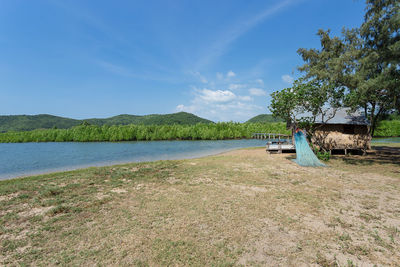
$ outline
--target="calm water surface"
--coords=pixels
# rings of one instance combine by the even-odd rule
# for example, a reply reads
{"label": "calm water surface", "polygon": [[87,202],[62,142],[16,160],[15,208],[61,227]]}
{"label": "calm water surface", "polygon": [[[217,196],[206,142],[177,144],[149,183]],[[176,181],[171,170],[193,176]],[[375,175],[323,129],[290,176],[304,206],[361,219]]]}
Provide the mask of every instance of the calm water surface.
{"label": "calm water surface", "polygon": [[[150,161],[158,160],[191,158],[215,154],[222,152],[240,148],[259,146],[265,146],[266,140],[259,140],[251,139],[249,140],[198,141],[158,141],[136,142],[118,142],[114,143],[106,142],[92,143],[58,142],[40,143],[0,143],[0,180],[16,177],[58,171],[70,170],[92,166],[99,166],[116,164],[120,163]],[[372,142],[377,144],[382,142],[391,142],[400,143],[400,137],[393,138],[374,138]]]}
{"label": "calm water surface", "polygon": [[108,142],[88,143],[62,142],[62,143],[53,142],[45,143],[0,143],[0,179],[5,179],[22,176],[58,171],[70,170],[92,166],[100,166],[131,162],[151,161],[158,160],[191,158],[215,154],[222,152],[240,148],[259,146],[265,146],[266,140],[259,140],[251,139],[249,140],[198,141],[158,141],[136,142],[120,142],[112,143]]}
{"label": "calm water surface", "polygon": [[373,138],[372,143],[400,143],[400,137],[390,137],[388,138]]}

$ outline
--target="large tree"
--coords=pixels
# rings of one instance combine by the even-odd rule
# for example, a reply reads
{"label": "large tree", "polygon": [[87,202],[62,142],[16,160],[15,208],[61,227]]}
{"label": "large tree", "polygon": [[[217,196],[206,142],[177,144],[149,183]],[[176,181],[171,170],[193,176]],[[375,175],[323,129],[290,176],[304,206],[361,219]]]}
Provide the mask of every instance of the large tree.
{"label": "large tree", "polygon": [[[379,119],[395,109],[400,110],[400,36],[399,32],[400,24],[400,2],[396,0],[367,0],[366,12],[362,26],[358,29],[344,29],[340,37],[330,37],[330,31],[319,30],[318,34],[320,38],[321,49],[299,49],[298,52],[306,63],[298,69],[305,74],[306,79],[325,86],[329,86],[333,92],[343,92],[343,103],[354,110],[362,108],[371,123],[370,133],[373,134]],[[323,86],[320,91],[324,93]]]}
{"label": "large tree", "polygon": [[364,108],[369,116],[372,126],[372,135],[375,128],[377,121],[387,113],[395,109],[400,110],[400,40],[400,2],[397,0],[367,0],[367,10],[365,16],[365,20],[360,29],[360,35],[363,41],[363,53],[359,60],[360,61],[359,68],[356,69],[361,81],[359,87],[351,92],[349,104],[353,107],[359,106]]}

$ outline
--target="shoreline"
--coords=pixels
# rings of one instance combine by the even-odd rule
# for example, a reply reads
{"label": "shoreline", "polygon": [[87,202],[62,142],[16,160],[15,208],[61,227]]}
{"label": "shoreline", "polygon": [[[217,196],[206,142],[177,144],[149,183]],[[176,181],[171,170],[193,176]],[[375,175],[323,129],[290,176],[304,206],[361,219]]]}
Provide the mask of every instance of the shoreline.
{"label": "shoreline", "polygon": [[100,163],[93,165],[83,165],[74,167],[74,166],[57,169],[47,170],[29,173],[10,177],[6,176],[0,176],[0,183],[3,181],[33,177],[45,175],[51,175],[76,171],[84,170],[92,168],[111,167],[116,166],[120,166],[128,164],[145,163],[163,161],[183,160],[190,159],[195,159],[202,158],[210,156],[214,156],[226,153],[232,151],[243,149],[249,149],[262,148],[262,146],[258,146],[260,147],[255,147],[235,148],[227,150],[211,152],[212,153],[199,153],[201,154],[186,157],[182,157],[176,158],[173,157],[169,159],[146,160],[140,161],[128,161],[110,162],[106,162]]}
{"label": "shoreline", "polygon": [[[173,157],[168,159],[144,160],[132,161],[128,160],[124,161],[113,161],[97,163],[92,165],[81,165],[51,169],[23,174],[16,174],[14,177],[14,174],[3,176],[0,173],[0,182],[3,181],[18,179],[26,178],[35,176],[48,175],[76,171],[83,170],[91,168],[95,168],[108,167],[122,165],[138,163],[155,162],[159,161],[180,160],[202,158],[226,153],[226,152],[244,149],[250,149],[261,148],[264,146],[253,146],[255,147],[234,148],[226,150],[222,150],[209,153],[201,153],[193,156]],[[387,142],[375,142],[377,143],[372,143],[372,147],[376,146],[400,147],[400,142],[389,143]]]}

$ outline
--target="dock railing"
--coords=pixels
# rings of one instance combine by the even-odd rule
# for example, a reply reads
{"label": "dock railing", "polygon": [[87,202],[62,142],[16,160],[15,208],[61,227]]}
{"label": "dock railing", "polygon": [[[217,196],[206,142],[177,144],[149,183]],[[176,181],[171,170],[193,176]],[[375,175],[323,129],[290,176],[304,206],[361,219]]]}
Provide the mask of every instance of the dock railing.
{"label": "dock railing", "polygon": [[292,137],[293,136],[285,134],[267,133],[253,133],[252,136],[255,139],[263,139],[267,140],[266,149],[267,151],[271,152],[276,151],[274,152],[282,153],[283,150],[288,151],[293,151],[295,148]]}
{"label": "dock railing", "polygon": [[262,139],[284,141],[282,140],[287,140],[290,142],[292,142],[292,136],[290,135],[285,134],[267,133],[253,133],[252,136],[253,139]]}

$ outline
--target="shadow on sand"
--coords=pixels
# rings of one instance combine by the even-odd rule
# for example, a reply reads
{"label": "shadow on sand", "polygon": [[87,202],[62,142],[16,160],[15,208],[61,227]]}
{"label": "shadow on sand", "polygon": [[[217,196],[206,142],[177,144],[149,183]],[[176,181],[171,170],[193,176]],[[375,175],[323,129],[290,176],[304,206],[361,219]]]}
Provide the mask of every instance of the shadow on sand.
{"label": "shadow on sand", "polygon": [[400,165],[400,147],[377,146],[373,146],[372,150],[368,151],[366,156],[362,156],[356,155],[352,156],[334,157],[339,159],[339,158],[347,164],[357,165],[361,165],[384,164],[391,164]]}
{"label": "shadow on sand", "polygon": [[[400,166],[400,147],[378,146],[373,146],[371,150],[367,151],[367,155],[364,156],[360,155],[336,155],[332,156],[333,159],[340,160],[346,164],[353,165],[366,166],[376,164],[392,164]],[[292,160],[296,158],[296,154],[285,157],[288,160]],[[400,169],[399,172],[400,174]]]}

